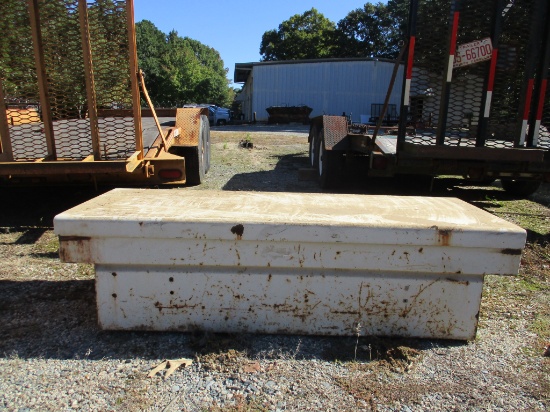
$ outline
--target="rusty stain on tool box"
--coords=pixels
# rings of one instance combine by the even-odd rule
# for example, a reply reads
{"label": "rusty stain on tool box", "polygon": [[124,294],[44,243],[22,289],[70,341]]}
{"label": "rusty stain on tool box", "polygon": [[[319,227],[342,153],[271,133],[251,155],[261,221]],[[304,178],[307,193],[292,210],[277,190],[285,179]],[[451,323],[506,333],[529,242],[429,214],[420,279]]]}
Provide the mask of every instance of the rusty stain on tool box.
{"label": "rusty stain on tool box", "polygon": [[91,237],[79,236],[59,236],[59,253],[61,261],[70,262],[76,262],[93,263],[90,253],[90,247]]}
{"label": "rusty stain on tool box", "polygon": [[439,229],[438,232],[438,243],[442,246],[448,246],[450,245],[450,241],[452,234],[452,230],[445,230]]}
{"label": "rusty stain on tool box", "polygon": [[242,240],[242,238],[244,231],[244,226],[241,224],[237,224],[231,228],[231,233],[235,234],[236,235],[238,240]]}

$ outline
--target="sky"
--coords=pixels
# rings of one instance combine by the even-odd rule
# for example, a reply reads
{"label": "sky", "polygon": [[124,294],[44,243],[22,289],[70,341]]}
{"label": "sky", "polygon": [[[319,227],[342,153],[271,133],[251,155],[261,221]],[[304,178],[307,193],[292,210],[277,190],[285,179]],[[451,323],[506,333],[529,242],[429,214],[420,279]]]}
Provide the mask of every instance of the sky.
{"label": "sky", "polygon": [[[301,14],[314,7],[326,17],[336,23],[354,9],[362,8],[366,1],[360,0],[321,0],[313,1],[291,0],[238,0],[234,1],[220,0],[201,1],[177,0],[134,0],[135,21],[150,20],[158,28],[166,34],[173,29],[182,37],[189,37],[215,49],[219,52],[226,68],[230,69],[226,75],[232,81],[236,63],[256,62],[260,60],[259,49],[263,33],[269,30],[278,28],[279,24],[296,14]],[[371,3],[379,2],[370,0]]]}

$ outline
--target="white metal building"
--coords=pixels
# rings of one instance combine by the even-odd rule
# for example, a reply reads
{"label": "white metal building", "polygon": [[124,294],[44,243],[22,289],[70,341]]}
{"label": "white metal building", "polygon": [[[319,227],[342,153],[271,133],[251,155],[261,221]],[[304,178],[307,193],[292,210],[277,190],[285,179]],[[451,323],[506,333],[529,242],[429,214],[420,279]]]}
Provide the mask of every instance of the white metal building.
{"label": "white metal building", "polygon": [[[362,115],[371,116],[371,104],[380,104],[384,102],[395,64],[393,60],[363,58],[325,59],[246,63],[235,64],[234,83],[244,83],[243,90],[238,98],[242,103],[242,109],[246,121],[253,120],[255,112],[257,121],[267,121],[268,115],[266,108],[273,106],[310,106],[313,110],[310,117],[326,114],[331,115],[351,114],[353,122],[359,122]],[[403,70],[401,64],[389,104],[395,104],[399,112]]]}

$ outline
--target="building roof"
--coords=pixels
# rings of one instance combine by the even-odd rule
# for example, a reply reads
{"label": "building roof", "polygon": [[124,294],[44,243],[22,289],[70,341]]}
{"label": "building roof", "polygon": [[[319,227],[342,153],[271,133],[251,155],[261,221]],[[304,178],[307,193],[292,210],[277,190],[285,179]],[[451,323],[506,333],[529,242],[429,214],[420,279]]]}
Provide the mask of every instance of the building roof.
{"label": "building roof", "polygon": [[272,61],[242,63],[235,63],[234,80],[235,83],[243,83],[245,82],[255,66],[273,66],[277,65],[300,64],[330,63],[336,63],[350,61],[380,61],[384,62],[395,63],[395,60],[382,58],[328,58],[324,59],[318,59],[296,60]]}

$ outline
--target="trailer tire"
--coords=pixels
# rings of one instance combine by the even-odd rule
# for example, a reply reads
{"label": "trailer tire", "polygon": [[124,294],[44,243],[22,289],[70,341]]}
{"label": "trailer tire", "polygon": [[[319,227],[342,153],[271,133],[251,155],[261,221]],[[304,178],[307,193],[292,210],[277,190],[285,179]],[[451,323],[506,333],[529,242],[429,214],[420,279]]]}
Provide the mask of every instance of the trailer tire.
{"label": "trailer tire", "polygon": [[319,139],[317,127],[313,127],[310,132],[309,149],[309,155],[310,167],[314,169],[318,169],[318,150],[317,143]]}
{"label": "trailer tire", "polygon": [[318,165],[319,183],[321,188],[326,189],[333,188],[338,181],[339,174],[342,164],[342,153],[338,151],[327,150],[326,148],[324,134],[324,129],[321,129],[319,134],[317,155]]}
{"label": "trailer tire", "polygon": [[511,196],[517,198],[525,198],[531,195],[537,191],[541,184],[541,181],[529,180],[503,179],[501,179],[501,183],[504,190]]}
{"label": "trailer tire", "polygon": [[210,128],[209,124],[208,117],[202,114],[201,120],[203,127],[201,127],[201,137],[203,140],[204,162],[204,169],[206,174],[210,170],[211,160],[210,132]]}
{"label": "trailer tire", "polygon": [[190,147],[185,149],[186,179],[186,183],[189,185],[199,185],[204,181],[206,172],[210,165],[210,156],[209,125],[207,117],[203,115],[200,121],[200,129],[198,142],[196,147]]}
{"label": "trailer tire", "polygon": [[314,136],[312,136],[309,142],[309,155],[310,167],[315,169],[316,167],[317,169],[317,163],[315,157],[315,151],[316,153],[315,146],[316,146],[315,141],[316,140]]}

